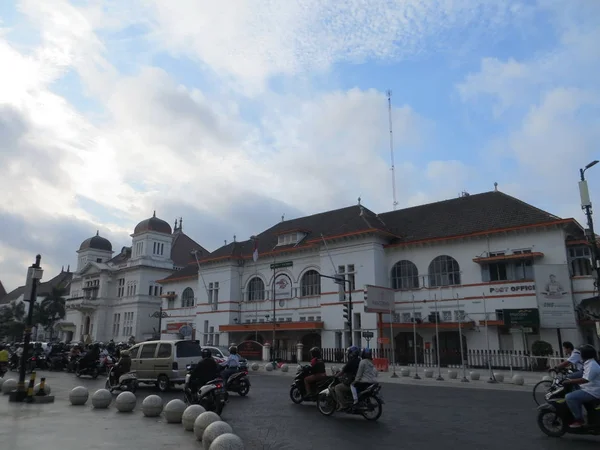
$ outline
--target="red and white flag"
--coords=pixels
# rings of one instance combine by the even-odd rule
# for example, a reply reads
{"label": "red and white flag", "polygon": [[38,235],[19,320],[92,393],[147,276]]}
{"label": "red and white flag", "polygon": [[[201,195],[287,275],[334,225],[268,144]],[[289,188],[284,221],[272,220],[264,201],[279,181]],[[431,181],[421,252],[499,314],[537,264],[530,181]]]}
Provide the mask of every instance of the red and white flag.
{"label": "red and white flag", "polygon": [[254,262],[257,262],[259,256],[258,249],[258,241],[256,238],[254,241],[254,246],[253,253],[252,257]]}

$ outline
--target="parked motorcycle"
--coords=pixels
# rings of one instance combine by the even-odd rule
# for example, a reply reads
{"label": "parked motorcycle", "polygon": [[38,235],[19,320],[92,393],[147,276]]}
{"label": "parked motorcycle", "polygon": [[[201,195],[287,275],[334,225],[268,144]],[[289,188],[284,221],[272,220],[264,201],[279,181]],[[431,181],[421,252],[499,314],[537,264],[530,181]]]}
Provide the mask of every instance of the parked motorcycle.
{"label": "parked motorcycle", "polygon": [[226,391],[238,393],[241,396],[245,396],[249,393],[250,387],[250,381],[248,377],[248,371],[240,369],[239,371],[229,376],[225,386]]}
{"label": "parked motorcycle", "polygon": [[227,392],[223,383],[223,380],[219,378],[211,381],[199,388],[192,389],[191,382],[191,374],[195,368],[195,364],[186,366],[187,372],[184,385],[184,401],[189,405],[194,404],[198,404],[204,407],[206,411],[212,411],[219,415],[221,415],[225,405],[227,396]]}
{"label": "parked motorcycle", "polygon": [[[316,402],[318,394],[315,394],[308,396],[306,391],[304,379],[310,375],[311,366],[309,365],[299,366],[294,381],[291,386],[290,393],[290,398],[294,403],[299,404],[306,401],[311,402]],[[317,393],[319,392],[332,381],[333,377],[328,377],[316,383],[315,390]]]}
{"label": "parked motorcycle", "polygon": [[570,428],[569,425],[575,420],[565,401],[566,395],[573,390],[573,385],[564,385],[560,382],[550,390],[546,395],[546,403],[538,407],[537,423],[542,432],[550,437],[561,437],[567,433],[585,435],[600,435],[600,399],[594,402],[583,404],[587,414],[587,424],[579,428]]}
{"label": "parked motorcycle", "polygon": [[111,393],[116,390],[123,391],[129,391],[135,393],[138,387],[137,373],[134,371],[129,372],[120,376],[118,380],[114,379],[113,373],[114,371],[114,365],[110,367],[106,382],[104,387],[111,392]]}
{"label": "parked motorcycle", "polygon": [[[377,382],[358,394],[358,403],[350,407],[340,411],[348,414],[357,415],[361,415],[366,419],[370,421],[375,421],[379,419],[382,414],[382,406],[384,402],[380,394],[381,386]],[[340,400],[336,397],[335,388],[341,382],[339,377],[336,376],[330,381],[329,385],[318,394],[317,405],[320,413],[327,416],[333,415],[336,411]],[[347,402],[351,401],[351,397],[344,400]]]}

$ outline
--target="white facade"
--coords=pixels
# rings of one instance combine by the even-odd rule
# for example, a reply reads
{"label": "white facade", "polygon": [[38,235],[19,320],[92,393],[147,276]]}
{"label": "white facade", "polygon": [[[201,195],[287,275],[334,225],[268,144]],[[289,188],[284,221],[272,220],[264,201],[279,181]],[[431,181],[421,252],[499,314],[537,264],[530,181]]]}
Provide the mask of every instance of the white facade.
{"label": "white facade", "polygon": [[[306,346],[319,345],[325,348],[342,348],[350,345],[350,334],[344,329],[343,306],[338,286],[331,279],[321,278],[320,293],[302,283],[303,275],[312,270],[331,277],[335,270],[354,280],[353,303],[353,343],[364,347],[368,344],[362,337],[362,331],[373,331],[374,337],[371,346],[376,345],[377,337],[390,337],[390,314],[383,315],[383,324],[379,324],[377,314],[364,312],[363,285],[393,287],[392,268],[401,260],[412,261],[418,270],[419,289],[396,289],[396,309],[392,322],[396,344],[402,344],[399,334],[407,335],[405,345],[412,348],[413,295],[416,316],[424,318],[437,309],[440,316],[440,330],[457,334],[457,323],[464,320],[463,331],[469,349],[485,349],[487,345],[484,323],[488,318],[490,346],[492,350],[528,350],[533,340],[542,339],[559,349],[557,329],[541,329],[526,333],[504,330],[502,317],[496,314],[496,310],[529,308],[538,309],[535,284],[546,280],[534,280],[533,266],[537,264],[572,264],[568,252],[566,225],[562,222],[552,226],[528,227],[500,233],[426,242],[389,247],[384,237],[372,234],[359,235],[329,241],[327,247],[321,244],[310,249],[290,251],[266,258],[260,256],[257,262],[228,260],[201,263],[201,277],[165,283],[165,290],[175,293],[162,303],[171,316],[164,323],[195,323],[196,337],[205,343],[226,345],[247,340],[271,342],[273,326],[273,263],[291,262],[292,266],[276,269],[277,279],[284,274],[292,281],[288,297],[275,301],[276,335],[277,348],[295,349],[296,342],[303,342]],[[432,287],[428,276],[430,263],[441,255],[450,256],[459,264],[459,278],[454,286]],[[490,281],[482,265],[473,259],[503,251],[507,259],[506,264],[516,270],[499,281]],[[590,274],[568,279],[575,304],[593,294],[593,280]],[[425,323],[417,325],[419,345],[434,342],[435,328]],[[582,342],[584,338],[579,327],[560,330],[562,341]],[[183,289],[194,288],[196,302],[194,307],[183,307],[180,300]],[[250,281],[256,277],[263,281],[265,292],[258,295],[251,293]],[[519,258],[520,251],[537,256]]]}
{"label": "white facade", "polygon": [[[157,281],[182,268],[172,258],[177,235],[182,230],[176,228],[172,235],[169,226],[155,217],[141,223],[132,235],[132,247],[124,247],[119,255],[112,257],[112,251],[92,248],[83,248],[78,251],[78,266],[71,283],[71,294],[66,303],[67,309],[67,316],[61,327],[71,333],[70,339],[84,341],[127,341],[132,337],[136,341],[152,338],[159,332],[159,315],[163,288]],[[160,222],[162,232],[152,228],[152,223]]]}

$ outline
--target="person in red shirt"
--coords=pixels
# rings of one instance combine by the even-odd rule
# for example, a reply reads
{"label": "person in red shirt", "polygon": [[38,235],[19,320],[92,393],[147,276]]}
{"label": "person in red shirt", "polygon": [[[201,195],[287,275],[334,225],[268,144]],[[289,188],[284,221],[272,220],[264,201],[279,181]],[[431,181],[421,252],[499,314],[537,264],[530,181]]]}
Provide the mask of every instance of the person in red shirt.
{"label": "person in red shirt", "polygon": [[314,347],[310,350],[311,360],[311,366],[310,375],[305,378],[304,380],[306,391],[307,396],[314,395],[312,388],[321,380],[327,377],[325,364],[322,359],[321,355],[321,351],[318,347]]}

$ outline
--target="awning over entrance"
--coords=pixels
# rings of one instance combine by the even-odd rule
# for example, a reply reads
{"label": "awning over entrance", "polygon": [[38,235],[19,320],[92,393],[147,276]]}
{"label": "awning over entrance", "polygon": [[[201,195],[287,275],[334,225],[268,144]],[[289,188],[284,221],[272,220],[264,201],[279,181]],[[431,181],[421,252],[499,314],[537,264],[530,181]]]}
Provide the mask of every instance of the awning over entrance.
{"label": "awning over entrance", "polygon": [[56,329],[60,331],[71,332],[75,332],[76,330],[76,326],[74,323],[70,322],[61,322],[56,325]]}
{"label": "awning over entrance", "polygon": [[290,331],[323,329],[324,325],[324,322],[277,322],[273,323],[266,322],[264,323],[238,324],[230,325],[220,325],[219,330],[222,332],[234,332],[257,331],[271,331],[274,329],[277,331]]}
{"label": "awning over entrance", "polygon": [[528,260],[542,258],[545,254],[541,252],[532,252],[530,253],[523,253],[504,255],[485,257],[474,258],[473,261],[479,264],[485,264],[510,261]]}

